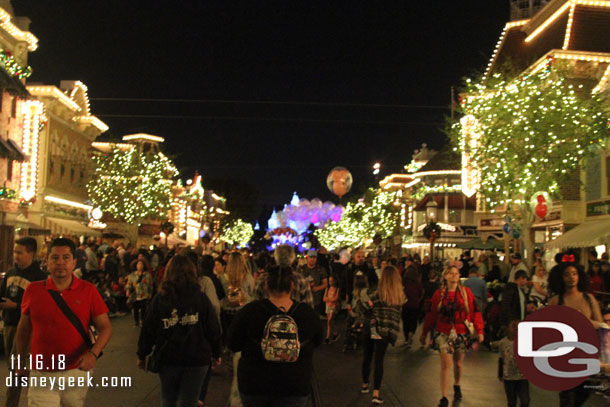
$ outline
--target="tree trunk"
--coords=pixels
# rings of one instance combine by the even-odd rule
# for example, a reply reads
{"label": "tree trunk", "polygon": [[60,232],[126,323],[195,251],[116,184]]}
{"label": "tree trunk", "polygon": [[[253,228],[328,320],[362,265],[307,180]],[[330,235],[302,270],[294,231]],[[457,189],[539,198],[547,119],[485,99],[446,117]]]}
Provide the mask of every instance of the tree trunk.
{"label": "tree trunk", "polygon": [[533,258],[534,244],[531,235],[531,228],[534,220],[534,216],[529,205],[525,204],[521,206],[521,236],[527,254],[527,258],[525,259],[525,263],[531,270]]}
{"label": "tree trunk", "polygon": [[132,245],[136,246],[137,244],[138,237],[139,233],[139,229],[137,221],[133,224],[129,224],[127,229],[128,231],[126,237]]}

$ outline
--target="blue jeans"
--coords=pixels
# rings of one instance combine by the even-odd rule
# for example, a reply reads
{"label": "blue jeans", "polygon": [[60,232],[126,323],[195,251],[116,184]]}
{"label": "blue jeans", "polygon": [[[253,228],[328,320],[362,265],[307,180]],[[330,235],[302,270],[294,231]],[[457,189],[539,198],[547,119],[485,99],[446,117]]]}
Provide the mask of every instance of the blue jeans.
{"label": "blue jeans", "polygon": [[308,402],[309,396],[287,396],[283,397],[259,395],[251,395],[240,393],[244,407],[306,407]]}
{"label": "blue jeans", "polygon": [[201,388],[209,365],[204,366],[162,366],[159,373],[161,385],[161,407],[193,407],[197,405]]}

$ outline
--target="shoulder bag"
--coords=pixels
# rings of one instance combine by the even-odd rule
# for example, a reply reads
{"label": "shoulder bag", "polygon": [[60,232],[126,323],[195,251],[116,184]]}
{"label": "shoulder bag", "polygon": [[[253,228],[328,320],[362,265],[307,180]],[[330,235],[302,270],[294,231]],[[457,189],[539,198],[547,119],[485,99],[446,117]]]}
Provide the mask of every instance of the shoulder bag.
{"label": "shoulder bag", "polygon": [[[88,333],[84,328],[81,322],[58,292],[53,290],[47,289],[48,292],[52,298],[69,321],[75,328],[79,332],[88,348],[91,349],[96,341],[97,337],[96,333],[90,327]],[[98,359],[104,354],[101,351],[97,357]],[[46,288],[46,281],[45,286]]]}

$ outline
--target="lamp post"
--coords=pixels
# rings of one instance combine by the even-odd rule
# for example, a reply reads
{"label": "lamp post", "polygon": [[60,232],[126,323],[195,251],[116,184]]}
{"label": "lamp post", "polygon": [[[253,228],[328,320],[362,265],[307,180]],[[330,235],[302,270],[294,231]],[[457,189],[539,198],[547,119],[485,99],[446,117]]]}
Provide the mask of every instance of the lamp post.
{"label": "lamp post", "polygon": [[431,196],[429,201],[427,202],[426,207],[426,214],[428,226],[426,227],[431,230],[428,238],[430,242],[430,258],[432,262],[434,259],[434,243],[438,235],[436,231],[432,228],[433,225],[436,226],[435,220],[437,215],[437,209],[438,205]]}
{"label": "lamp post", "polygon": [[381,165],[379,162],[376,162],[373,166],[373,174],[376,182],[378,182],[379,178],[379,176]]}

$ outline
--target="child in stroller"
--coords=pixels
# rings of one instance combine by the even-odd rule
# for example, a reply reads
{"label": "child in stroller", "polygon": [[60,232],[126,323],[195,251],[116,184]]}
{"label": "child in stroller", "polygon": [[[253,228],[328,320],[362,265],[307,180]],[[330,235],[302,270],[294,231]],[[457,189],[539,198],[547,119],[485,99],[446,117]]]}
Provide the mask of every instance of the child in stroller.
{"label": "child in stroller", "polygon": [[343,346],[343,352],[350,350],[357,350],[361,338],[363,327],[356,321],[356,317],[350,312],[346,320],[346,325],[345,340]]}
{"label": "child in stroller", "polygon": [[348,305],[348,314],[345,339],[343,350],[344,352],[349,349],[356,350],[361,336],[365,326],[365,323],[370,325],[371,338],[382,337],[378,335],[376,328],[376,321],[372,315],[372,311],[373,303],[368,294],[368,284],[367,279],[362,272],[358,271],[354,277],[354,286],[352,303]]}

